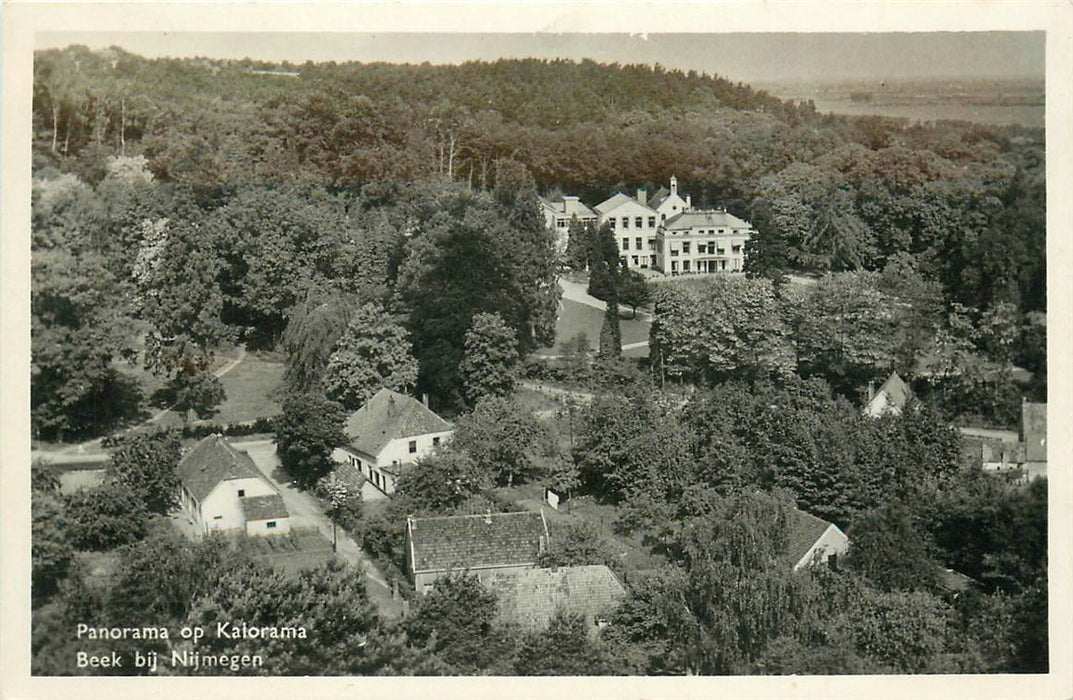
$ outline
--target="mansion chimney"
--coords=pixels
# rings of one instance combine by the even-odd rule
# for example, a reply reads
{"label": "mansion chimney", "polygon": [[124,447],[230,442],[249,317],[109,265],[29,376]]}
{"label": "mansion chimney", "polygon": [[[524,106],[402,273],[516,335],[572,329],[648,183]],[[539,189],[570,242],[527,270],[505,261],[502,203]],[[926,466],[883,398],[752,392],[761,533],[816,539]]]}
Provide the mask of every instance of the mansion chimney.
{"label": "mansion chimney", "polygon": [[647,206],[647,192],[645,188],[638,188],[636,198],[639,203],[643,206]]}
{"label": "mansion chimney", "polygon": [[677,188],[678,182],[676,176],[672,176],[670,179],[670,196],[677,196]]}

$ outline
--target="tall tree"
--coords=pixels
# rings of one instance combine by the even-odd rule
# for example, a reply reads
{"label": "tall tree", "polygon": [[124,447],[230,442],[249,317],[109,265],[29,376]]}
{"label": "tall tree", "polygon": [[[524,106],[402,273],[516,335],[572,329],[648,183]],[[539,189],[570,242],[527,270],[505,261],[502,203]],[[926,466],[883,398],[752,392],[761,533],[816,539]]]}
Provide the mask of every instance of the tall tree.
{"label": "tall tree", "polygon": [[481,313],[474,316],[471,326],[465,337],[463,358],[458,369],[463,383],[463,394],[469,404],[474,405],[484,396],[509,396],[514,388],[519,360],[516,335],[504,322],[498,314]]}
{"label": "tall tree", "polygon": [[366,304],[355,311],[345,333],[338,341],[325,369],[324,382],[328,395],[350,409],[358,409],[382,387],[406,392],[414,386],[418,373],[417,363],[413,356],[407,331],[399,324],[379,305]]}
{"label": "tall tree", "polygon": [[281,415],[276,418],[276,439],[277,449],[282,466],[302,487],[311,488],[323,477],[330,473],[333,467],[332,452],[334,448],[345,444],[347,438],[343,432],[345,413],[342,406],[317,394],[301,393],[284,397]]}
{"label": "tall tree", "polygon": [[107,468],[109,478],[130,488],[139,498],[150,512],[162,515],[168,514],[177,503],[179,488],[177,469],[181,456],[180,442],[178,432],[173,430],[153,430],[137,432],[105,439],[103,446],[110,451],[110,459]]}

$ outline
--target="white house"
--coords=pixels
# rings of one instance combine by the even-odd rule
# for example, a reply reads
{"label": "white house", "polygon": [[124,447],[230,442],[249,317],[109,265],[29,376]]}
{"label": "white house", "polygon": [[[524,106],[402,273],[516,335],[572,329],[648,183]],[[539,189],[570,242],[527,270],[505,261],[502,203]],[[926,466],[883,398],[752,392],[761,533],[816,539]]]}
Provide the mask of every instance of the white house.
{"label": "white house", "polygon": [[654,265],[656,248],[656,237],[659,225],[657,212],[645,205],[646,195],[644,190],[639,190],[636,199],[620,192],[594,207],[599,216],[599,226],[609,225],[615,238],[621,260],[628,268],[648,268]]}
{"label": "white house", "polygon": [[216,531],[234,534],[244,532],[249,535],[285,534],[290,531],[290,518],[281,496],[274,486],[265,479],[248,454],[235,449],[221,435],[212,435],[198,442],[182,459],[177,468],[180,484],[180,506],[189,519],[205,533]]}
{"label": "white house", "polygon": [[569,240],[569,229],[572,218],[576,218],[582,224],[590,223],[595,225],[598,219],[597,213],[581,202],[578,196],[564,195],[558,200],[541,199],[541,205],[547,226],[555,233],[556,249],[560,255],[566,251]]}
{"label": "white house", "polygon": [[421,402],[384,387],[346,420],[345,432],[349,442],[346,446],[336,449],[333,454],[335,460],[358,469],[369,482],[386,495],[394,493],[398,477],[405,468],[446,441],[453,432],[453,426],[433,412]]}
{"label": "white house", "polygon": [[745,255],[745,243],[755,232],[749,223],[721,209],[717,210],[689,210],[670,217],[661,226],[654,245],[656,252],[653,264],[664,273],[674,276],[685,274],[739,273],[743,271]]}
{"label": "white house", "polygon": [[872,387],[870,383],[868,401],[863,412],[870,417],[877,418],[888,413],[900,416],[908,401],[914,396],[912,390],[904,381],[897,372],[893,372],[876,393],[872,394]]}
{"label": "white house", "polygon": [[833,567],[837,564],[837,557],[844,554],[849,550],[849,539],[836,525],[798,509],[793,509],[790,514],[789,551],[791,559],[794,563],[793,570],[797,571],[803,567],[823,563]]}

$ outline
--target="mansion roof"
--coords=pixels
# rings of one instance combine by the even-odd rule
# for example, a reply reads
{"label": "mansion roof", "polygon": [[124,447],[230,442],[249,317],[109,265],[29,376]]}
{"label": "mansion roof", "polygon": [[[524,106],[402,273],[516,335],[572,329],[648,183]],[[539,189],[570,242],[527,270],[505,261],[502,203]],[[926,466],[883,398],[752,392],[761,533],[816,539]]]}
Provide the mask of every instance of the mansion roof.
{"label": "mansion roof", "polygon": [[749,223],[723,210],[690,210],[675,215],[667,219],[663,226],[667,230],[684,230],[702,227],[716,227],[736,229],[750,229]]}

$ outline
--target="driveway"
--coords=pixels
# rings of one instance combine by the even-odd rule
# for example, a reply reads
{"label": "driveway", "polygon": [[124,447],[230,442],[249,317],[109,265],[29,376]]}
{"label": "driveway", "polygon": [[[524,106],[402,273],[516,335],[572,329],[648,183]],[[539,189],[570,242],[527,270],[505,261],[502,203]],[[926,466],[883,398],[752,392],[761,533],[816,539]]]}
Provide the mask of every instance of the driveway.
{"label": "driveway", "polygon": [[[332,523],[324,513],[319,501],[309,494],[299,490],[289,482],[283,473],[273,440],[258,440],[231,443],[233,447],[249,454],[255,464],[268,480],[278,488],[290,514],[292,527],[317,527],[331,542],[332,536]],[[337,539],[337,556],[363,570],[367,578],[367,590],[371,599],[376,603],[385,616],[396,617],[401,615],[402,603],[392,598],[390,585],[380,571],[367,559],[359,545],[339,528],[336,533]]]}

